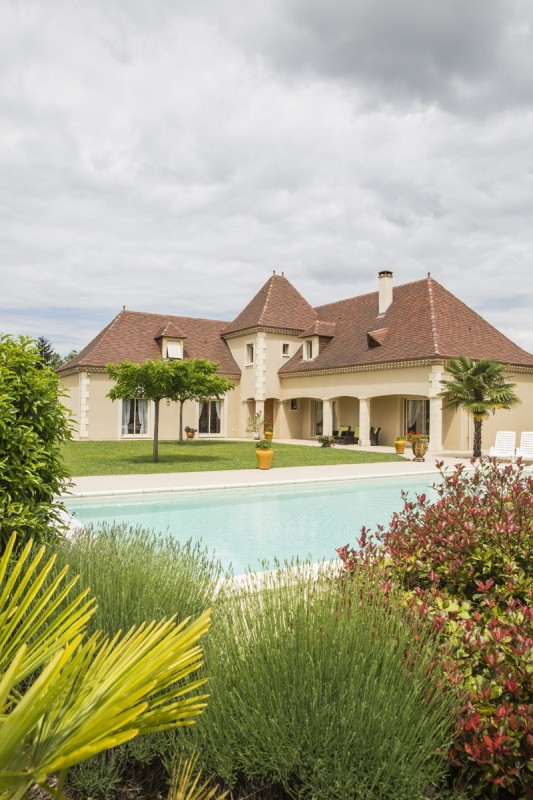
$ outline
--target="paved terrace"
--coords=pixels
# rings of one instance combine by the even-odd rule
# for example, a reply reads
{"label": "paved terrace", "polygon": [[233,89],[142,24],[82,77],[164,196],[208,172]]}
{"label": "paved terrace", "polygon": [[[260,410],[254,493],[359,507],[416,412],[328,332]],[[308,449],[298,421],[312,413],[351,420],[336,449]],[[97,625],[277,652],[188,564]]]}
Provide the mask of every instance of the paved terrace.
{"label": "paved terrace", "polygon": [[[190,491],[214,488],[247,487],[259,485],[269,485],[369,478],[408,476],[438,473],[435,463],[441,459],[450,470],[457,463],[470,464],[467,453],[426,454],[425,462],[414,462],[412,452],[406,452],[402,462],[389,462],[358,464],[345,464],[322,466],[291,467],[266,470],[253,469],[199,472],[90,476],[76,478],[70,494],[76,496],[108,495],[153,492]],[[395,453],[394,448],[375,446],[367,449],[371,452]],[[300,441],[285,440],[280,443],[318,446],[315,441],[304,440]]]}

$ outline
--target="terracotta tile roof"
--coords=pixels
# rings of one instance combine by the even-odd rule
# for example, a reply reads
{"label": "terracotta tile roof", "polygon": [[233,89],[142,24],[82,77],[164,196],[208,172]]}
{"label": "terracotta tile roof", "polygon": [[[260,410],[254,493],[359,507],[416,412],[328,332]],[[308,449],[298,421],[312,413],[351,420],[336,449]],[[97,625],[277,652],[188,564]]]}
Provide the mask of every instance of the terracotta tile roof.
{"label": "terracotta tile roof", "polygon": [[[472,358],[489,357],[507,364],[533,366],[533,356],[517,346],[433,279],[429,278],[395,287],[393,293],[393,302],[384,314],[378,315],[378,292],[343,300],[316,308],[319,320],[337,324],[335,337],[322,347],[317,358],[311,361],[302,361],[301,348],[280,370],[280,375],[315,370],[435,358],[447,358],[466,355]],[[368,334],[381,346],[369,346]],[[386,328],[386,335],[380,334]]]}
{"label": "terracotta tile roof", "polygon": [[184,358],[203,358],[218,362],[223,374],[240,375],[240,370],[221,334],[225,321],[180,317],[123,310],[74,358],[57,370],[61,374],[75,368],[103,367],[109,363],[118,363],[127,359],[139,364],[148,359],[156,359],[161,357],[161,350],[156,338],[160,335],[162,330],[179,330],[184,341]]}
{"label": "terracotta tile roof", "polygon": [[175,322],[167,322],[157,333],[155,337],[156,340],[163,337],[184,339],[188,337],[176,326]]}
{"label": "terracotta tile roof", "polygon": [[369,347],[373,347],[382,345],[388,332],[388,328],[386,327],[367,332],[367,339]]}
{"label": "terracotta tile roof", "polygon": [[299,332],[308,328],[317,318],[317,313],[284,276],[274,274],[260,290],[235,320],[225,326],[221,335],[225,335],[253,328],[280,328],[292,330]]}
{"label": "terracotta tile roof", "polygon": [[331,338],[336,334],[336,323],[326,322],[317,320],[301,334],[300,337],[304,338],[317,335],[322,337]]}

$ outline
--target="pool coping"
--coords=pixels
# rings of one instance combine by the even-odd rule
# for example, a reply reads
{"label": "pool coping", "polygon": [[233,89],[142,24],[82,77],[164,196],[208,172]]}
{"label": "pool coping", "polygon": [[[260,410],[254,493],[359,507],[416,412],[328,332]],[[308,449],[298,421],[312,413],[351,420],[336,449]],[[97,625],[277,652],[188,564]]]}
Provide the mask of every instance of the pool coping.
{"label": "pool coping", "polygon": [[[246,470],[188,473],[155,473],[115,476],[94,476],[80,477],[75,481],[73,489],[60,497],[62,501],[79,498],[191,492],[289,485],[298,485],[314,483],[409,477],[440,474],[435,463],[406,461],[404,462],[379,462],[363,464],[350,464],[315,467],[289,467],[276,469],[274,476],[270,470]],[[471,466],[469,459],[442,457],[434,460],[444,462],[445,469],[452,469],[459,463]]]}

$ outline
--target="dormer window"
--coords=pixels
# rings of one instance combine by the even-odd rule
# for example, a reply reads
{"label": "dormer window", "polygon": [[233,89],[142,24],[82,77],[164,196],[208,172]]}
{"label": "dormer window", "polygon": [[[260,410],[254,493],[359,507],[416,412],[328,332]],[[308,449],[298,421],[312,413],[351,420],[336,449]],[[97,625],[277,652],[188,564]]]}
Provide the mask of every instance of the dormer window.
{"label": "dormer window", "polygon": [[318,337],[314,337],[309,339],[305,339],[303,345],[303,360],[306,361],[314,360],[318,354]]}
{"label": "dormer window", "polygon": [[166,361],[176,360],[183,360],[184,356],[184,342],[187,336],[184,332],[179,329],[175,323],[169,321],[160,329],[154,338],[160,350],[161,356]]}
{"label": "dormer window", "polygon": [[170,342],[166,344],[166,356],[168,360],[179,360],[183,359],[183,344],[180,342]]}

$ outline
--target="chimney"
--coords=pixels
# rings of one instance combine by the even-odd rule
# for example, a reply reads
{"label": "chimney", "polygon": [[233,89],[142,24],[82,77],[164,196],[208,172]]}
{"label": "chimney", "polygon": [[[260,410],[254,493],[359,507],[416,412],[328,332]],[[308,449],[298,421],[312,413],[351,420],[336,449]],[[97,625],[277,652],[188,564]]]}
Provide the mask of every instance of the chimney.
{"label": "chimney", "polygon": [[393,285],[392,281],[393,275],[392,271],[387,270],[383,270],[378,273],[379,298],[378,313],[379,315],[383,315],[387,310],[391,304],[393,299]]}

